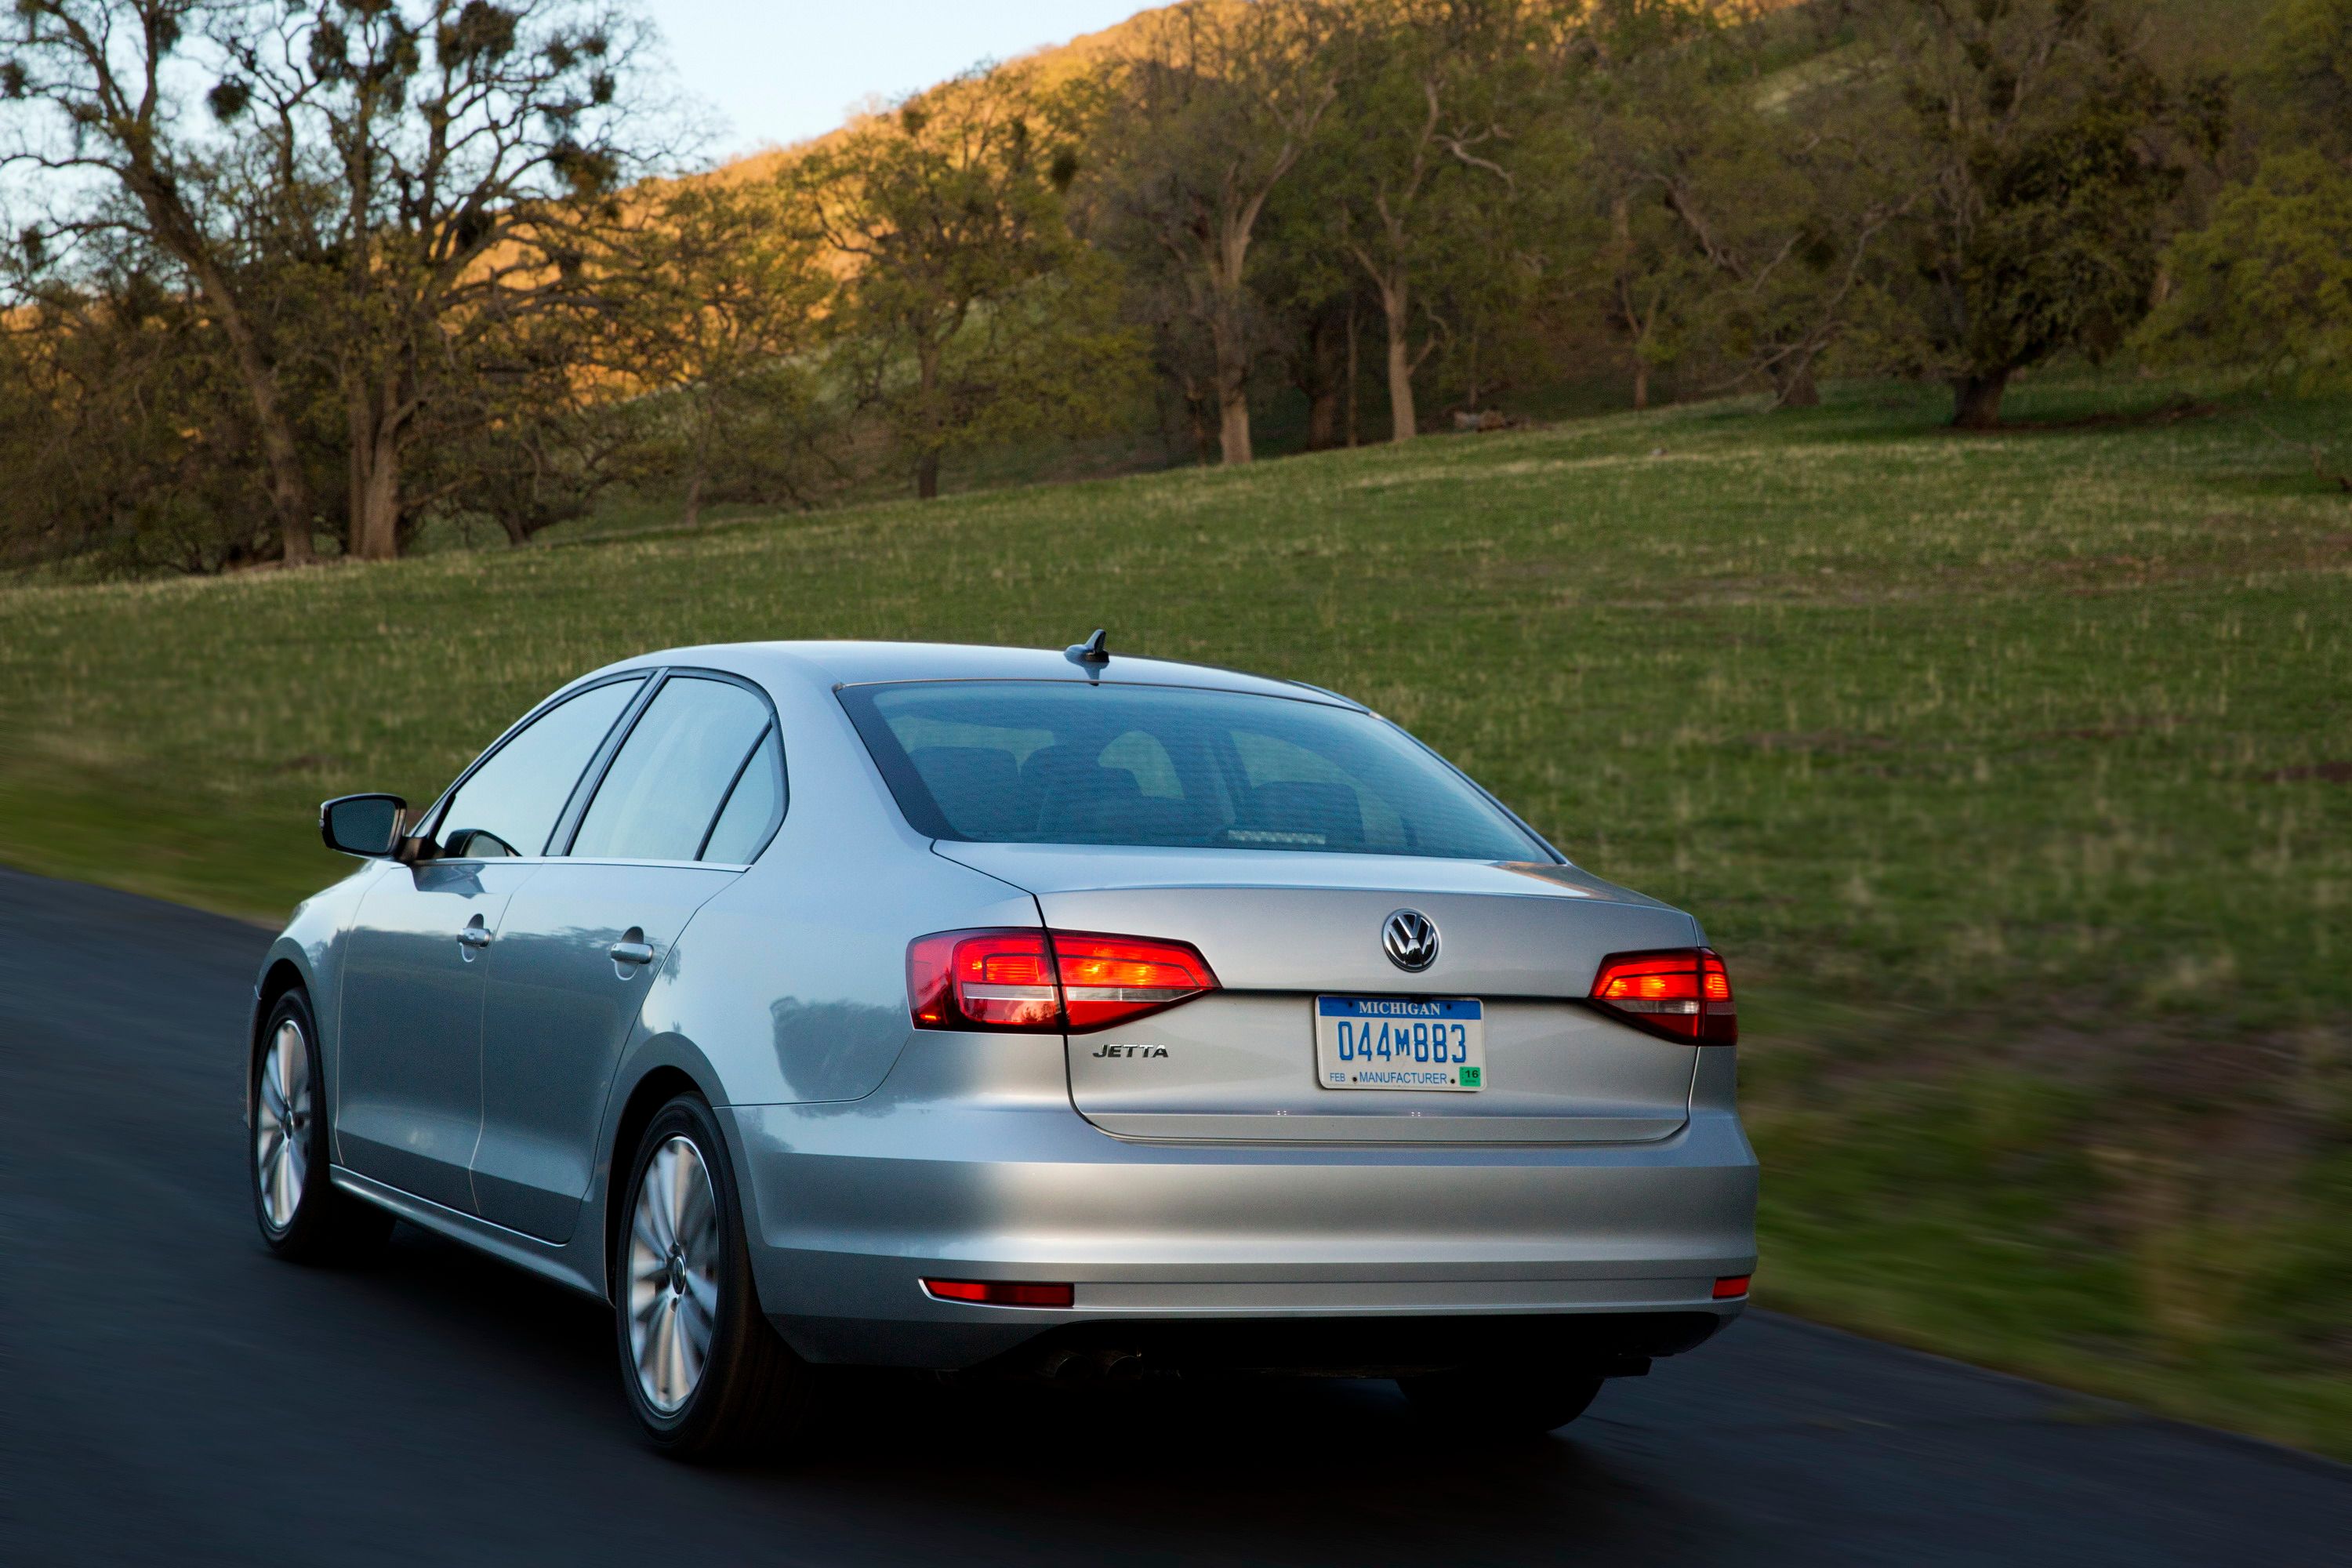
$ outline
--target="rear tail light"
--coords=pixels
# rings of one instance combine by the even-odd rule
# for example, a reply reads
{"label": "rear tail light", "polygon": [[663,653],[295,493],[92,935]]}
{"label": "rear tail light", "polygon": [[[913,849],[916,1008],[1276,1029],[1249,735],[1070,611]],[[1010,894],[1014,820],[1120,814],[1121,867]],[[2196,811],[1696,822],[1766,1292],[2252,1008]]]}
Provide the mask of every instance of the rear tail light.
{"label": "rear tail light", "polygon": [[1702,1045],[1732,1045],[1738,1038],[1737,1013],[1727,973],[1720,957],[1712,949],[1697,948],[1610,955],[1600,963],[1590,996],[1596,1005],[1626,1022],[1666,1037]]}
{"label": "rear tail light", "polygon": [[1202,954],[1187,944],[1161,940],[1030,930],[950,931],[917,939],[908,952],[911,1018],[918,1028],[1090,1032],[1144,1016],[1219,987]]}
{"label": "rear tail light", "polygon": [[1751,1276],[1720,1277],[1715,1280],[1712,1291],[1712,1299],[1720,1300],[1745,1298],[1749,1292]]}
{"label": "rear tail light", "polygon": [[1071,1284],[959,1280],[925,1279],[920,1281],[925,1291],[937,1300],[986,1305],[1068,1309],[1074,1304],[1074,1288]]}
{"label": "rear tail light", "polygon": [[919,939],[908,948],[908,984],[913,1020],[918,1027],[1056,1031],[1063,1028],[1061,997],[1053,975],[1052,958],[1042,930],[953,932]]}

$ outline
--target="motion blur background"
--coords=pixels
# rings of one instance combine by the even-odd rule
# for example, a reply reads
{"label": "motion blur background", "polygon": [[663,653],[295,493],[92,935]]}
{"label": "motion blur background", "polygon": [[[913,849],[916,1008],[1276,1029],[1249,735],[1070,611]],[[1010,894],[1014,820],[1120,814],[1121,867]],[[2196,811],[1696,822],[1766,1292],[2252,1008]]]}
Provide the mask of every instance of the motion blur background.
{"label": "motion blur background", "polygon": [[318,799],[373,788],[427,800],[502,725],[563,679],[621,654],[709,639],[877,636],[1061,646],[1104,624],[1118,648],[1249,667],[1356,694],[1461,762],[1587,867],[1697,911],[1740,984],[1746,1098],[1766,1173],[1759,1299],[1770,1307],[2352,1458],[2352,0],[1283,0],[908,6],[25,0],[0,25],[0,861],[269,921],[340,871],[312,828]]}

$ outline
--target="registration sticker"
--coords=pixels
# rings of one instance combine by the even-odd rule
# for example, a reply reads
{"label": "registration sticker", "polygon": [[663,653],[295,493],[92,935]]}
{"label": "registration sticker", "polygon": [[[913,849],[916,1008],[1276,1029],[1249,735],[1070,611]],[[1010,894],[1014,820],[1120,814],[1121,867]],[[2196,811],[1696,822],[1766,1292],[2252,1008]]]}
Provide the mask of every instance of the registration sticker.
{"label": "registration sticker", "polygon": [[1475,1091],[1484,1088],[1483,1004],[1476,1000],[1324,995],[1318,998],[1315,1023],[1318,1084],[1327,1089]]}

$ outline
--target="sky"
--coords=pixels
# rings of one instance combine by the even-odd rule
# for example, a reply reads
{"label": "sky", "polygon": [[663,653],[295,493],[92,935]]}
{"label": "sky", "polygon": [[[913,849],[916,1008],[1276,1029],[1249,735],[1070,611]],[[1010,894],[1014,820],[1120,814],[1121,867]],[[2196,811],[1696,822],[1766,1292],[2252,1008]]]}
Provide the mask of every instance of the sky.
{"label": "sky", "polygon": [[821,133],[841,123],[853,106],[917,91],[985,59],[1003,60],[1111,25],[1150,6],[1139,0],[643,0],[642,9],[661,30],[678,85],[716,116],[713,155],[721,159],[771,143],[786,144]]}

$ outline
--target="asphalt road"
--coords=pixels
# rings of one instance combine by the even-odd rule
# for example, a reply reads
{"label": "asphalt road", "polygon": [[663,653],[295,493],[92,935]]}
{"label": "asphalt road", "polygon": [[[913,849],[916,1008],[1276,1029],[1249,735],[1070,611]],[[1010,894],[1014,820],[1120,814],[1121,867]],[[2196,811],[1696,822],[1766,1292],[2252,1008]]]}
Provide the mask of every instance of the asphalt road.
{"label": "asphalt road", "polygon": [[263,932],[138,898],[0,872],[0,1563],[2047,1563],[2313,1564],[2347,1560],[2352,1470],[1769,1315],[1755,1314],[1702,1352],[1610,1388],[1569,1434],[1497,1457],[1434,1453],[1382,1385],[1278,1384],[1256,1393],[1088,1397],[879,1380],[853,1383],[824,1458],[798,1468],[688,1469],[639,1448],[617,1391],[603,1310],[403,1226],[383,1261],[352,1272],[285,1266],[260,1248],[242,1185],[238,1033]]}

